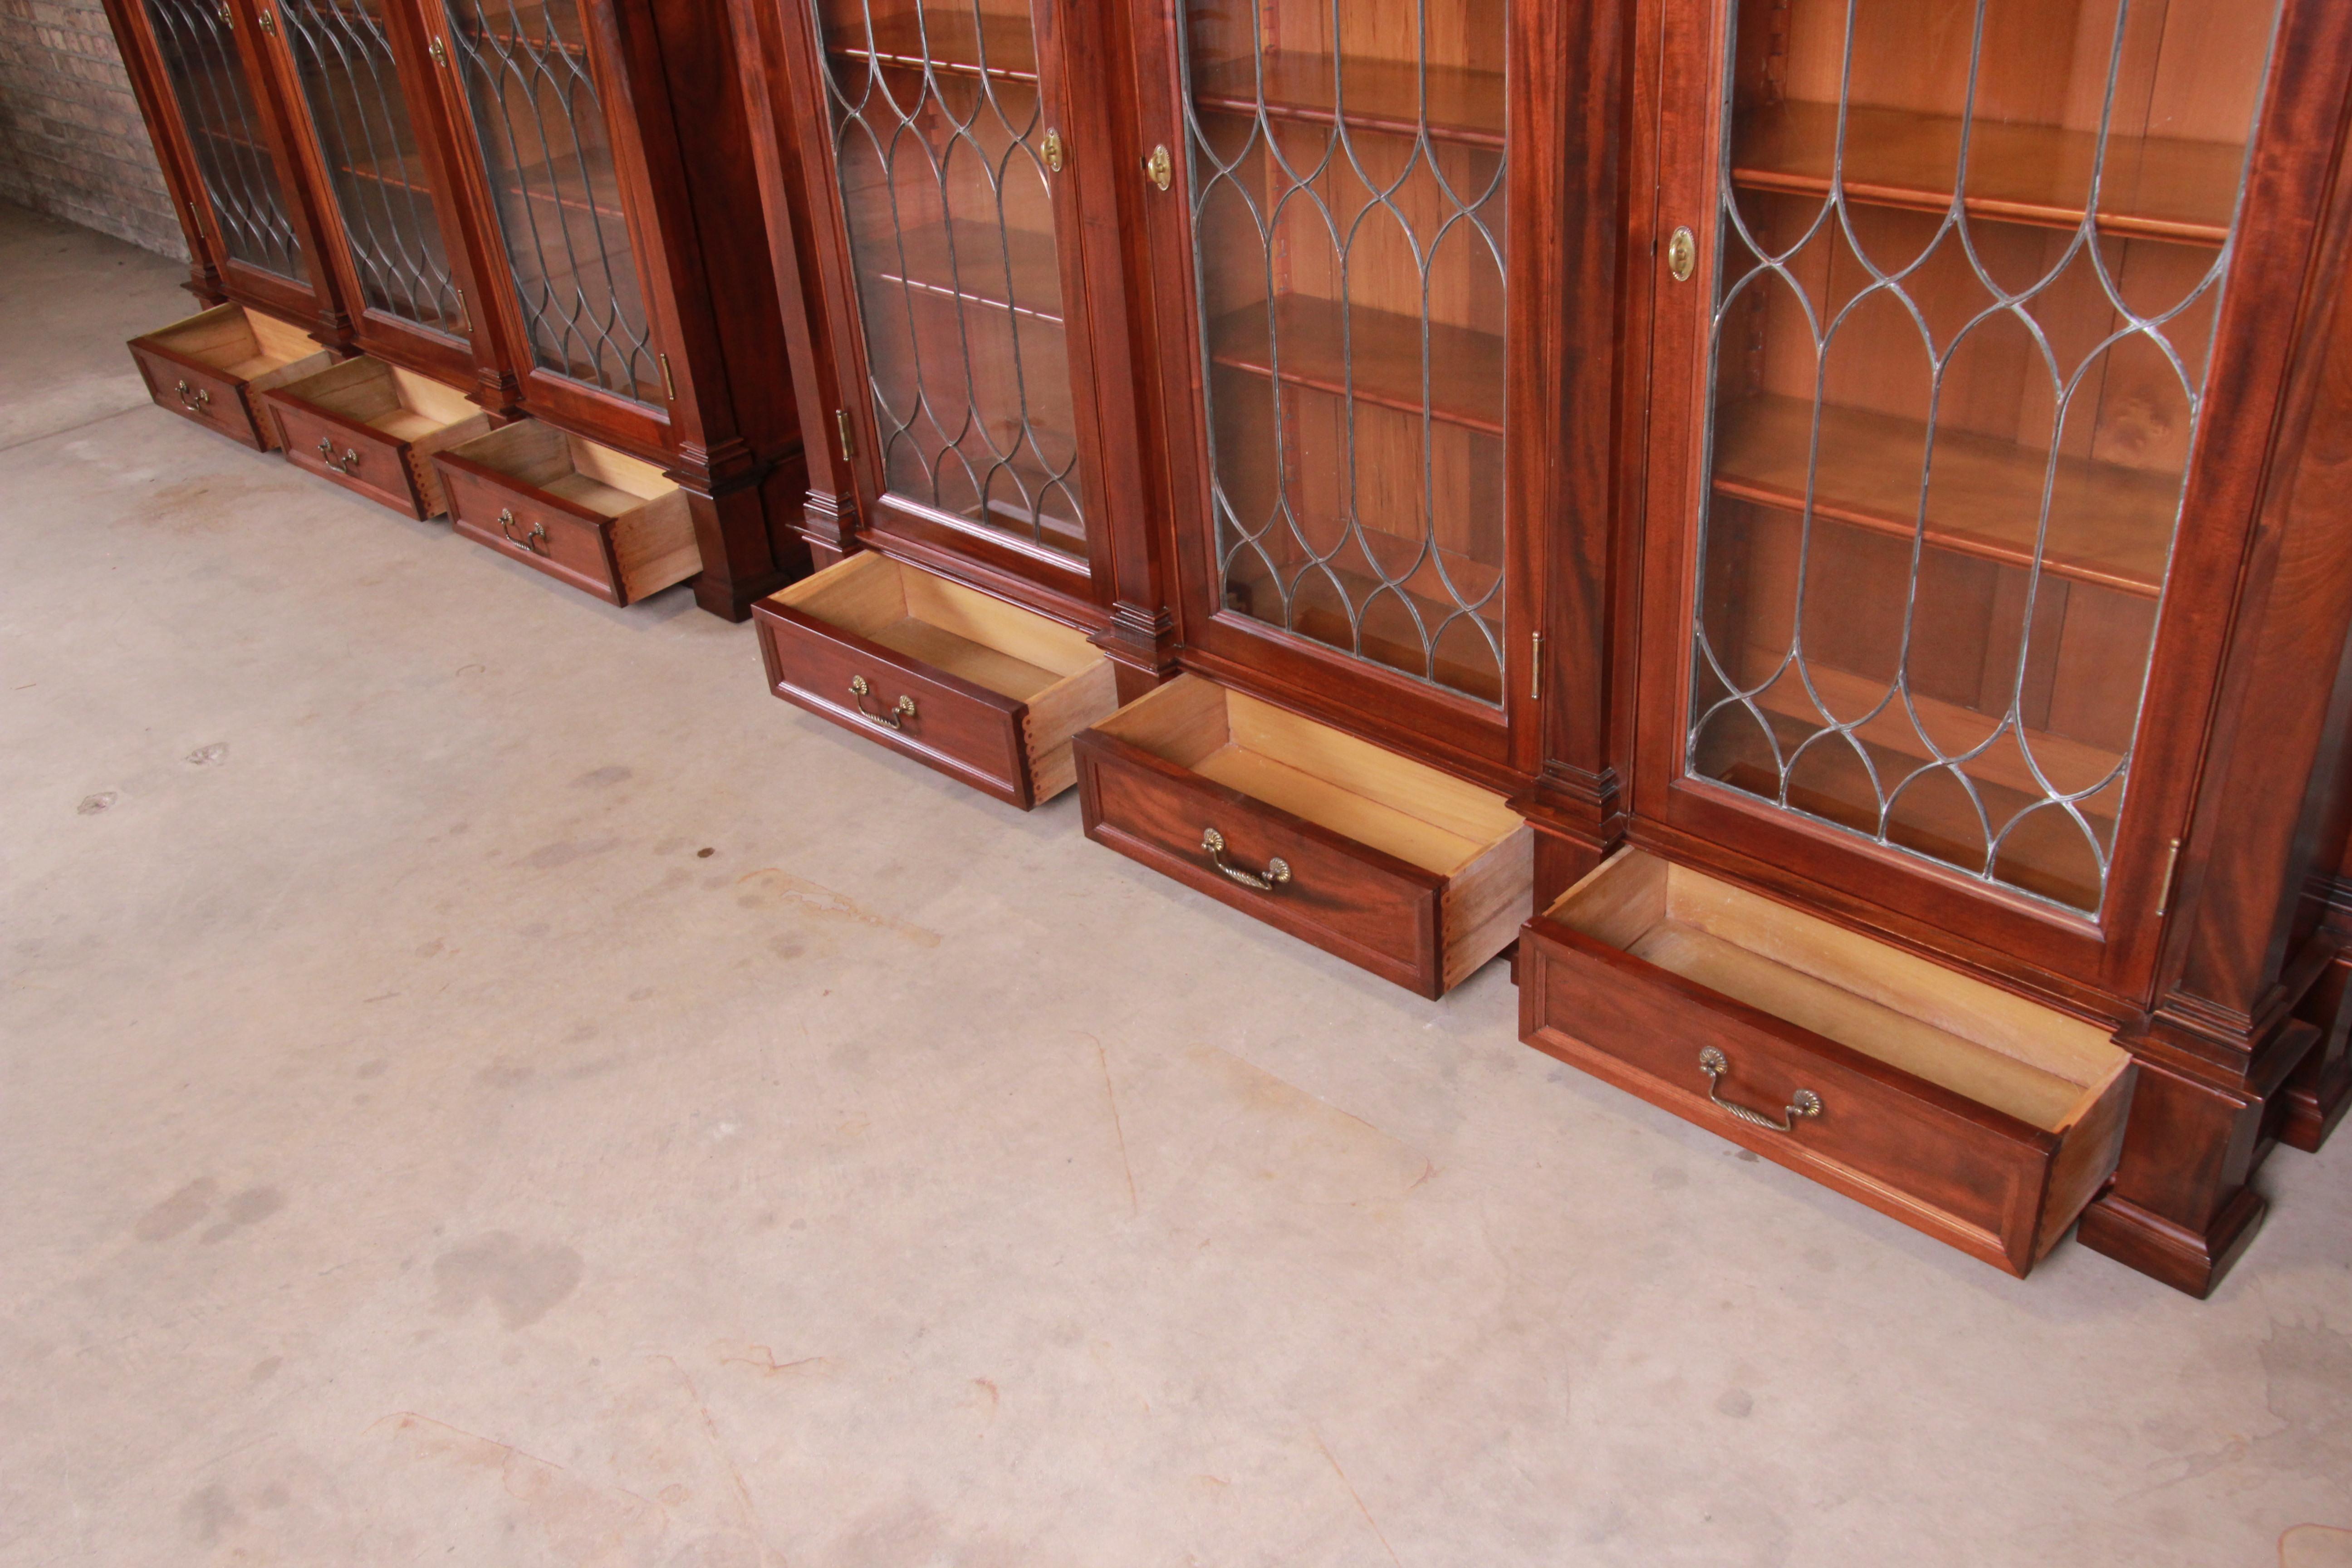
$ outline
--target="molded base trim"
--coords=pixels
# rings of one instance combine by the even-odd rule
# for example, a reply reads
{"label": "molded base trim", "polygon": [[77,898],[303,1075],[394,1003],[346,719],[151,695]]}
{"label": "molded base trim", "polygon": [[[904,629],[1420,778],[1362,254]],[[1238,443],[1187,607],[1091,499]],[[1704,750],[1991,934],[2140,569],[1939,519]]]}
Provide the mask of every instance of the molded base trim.
{"label": "molded base trim", "polygon": [[2198,1299],[2204,1300],[2244,1252],[2267,1213],[2267,1200],[2251,1187],[2243,1187],[2224,1208],[2203,1235],[2108,1193],[2094,1202],[2083,1214],[2076,1237],[2084,1245]]}

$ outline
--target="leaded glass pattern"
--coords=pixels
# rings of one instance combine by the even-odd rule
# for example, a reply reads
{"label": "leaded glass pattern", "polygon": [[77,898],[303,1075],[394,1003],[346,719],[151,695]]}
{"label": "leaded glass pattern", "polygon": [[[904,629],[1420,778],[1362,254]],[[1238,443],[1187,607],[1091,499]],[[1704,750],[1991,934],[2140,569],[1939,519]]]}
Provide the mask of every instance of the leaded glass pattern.
{"label": "leaded glass pattern", "polygon": [[1707,472],[1700,521],[1686,769],[1889,847],[2085,914],[2102,909],[2193,447],[2207,412],[2205,380],[2275,8],[2225,0],[1795,0],[1732,23],[1716,222]]}
{"label": "leaded glass pattern", "polygon": [[462,331],[464,319],[378,0],[278,0],[278,14],[309,110],[366,307],[402,320],[450,331]]}
{"label": "leaded glass pattern", "polygon": [[539,367],[641,402],[659,403],[663,388],[622,203],[605,111],[593,77],[579,0],[449,0],[451,64],[461,75],[533,357]]}
{"label": "leaded glass pattern", "polygon": [[147,9],[163,67],[187,132],[192,154],[227,258],[278,277],[307,282],[307,270],[235,42],[227,8],[214,0],[147,0]]}
{"label": "leaded glass pattern", "polygon": [[856,281],[885,488],[927,509],[1072,558],[1087,554],[1047,139],[1033,18],[1020,0],[981,0],[924,7],[874,0],[811,0],[824,48],[825,97]]}
{"label": "leaded glass pattern", "polygon": [[1505,658],[1506,150],[1504,0],[1333,0],[1312,5],[1189,0],[1184,28],[1185,130],[1218,586],[1223,607],[1485,703],[1500,704]]}

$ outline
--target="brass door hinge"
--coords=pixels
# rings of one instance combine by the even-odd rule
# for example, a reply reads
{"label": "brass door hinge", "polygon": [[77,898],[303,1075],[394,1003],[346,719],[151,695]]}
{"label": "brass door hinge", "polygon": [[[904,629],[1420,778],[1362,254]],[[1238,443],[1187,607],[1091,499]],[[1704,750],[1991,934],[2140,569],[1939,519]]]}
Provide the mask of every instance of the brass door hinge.
{"label": "brass door hinge", "polygon": [[1542,633],[1536,632],[1532,638],[1531,672],[1529,698],[1532,701],[1542,698],[1544,672],[1543,653],[1544,637]]}
{"label": "brass door hinge", "polygon": [[846,409],[836,409],[835,414],[839,448],[844,461],[853,460],[855,449],[854,428]]}
{"label": "brass door hinge", "polygon": [[2174,837],[2170,842],[2155,913],[2159,918],[2167,914],[2171,898],[2178,868],[2181,840]]}
{"label": "brass door hinge", "polygon": [[659,353],[656,357],[662,374],[667,398],[673,403],[677,400],[677,391],[669,360],[666,353]]}

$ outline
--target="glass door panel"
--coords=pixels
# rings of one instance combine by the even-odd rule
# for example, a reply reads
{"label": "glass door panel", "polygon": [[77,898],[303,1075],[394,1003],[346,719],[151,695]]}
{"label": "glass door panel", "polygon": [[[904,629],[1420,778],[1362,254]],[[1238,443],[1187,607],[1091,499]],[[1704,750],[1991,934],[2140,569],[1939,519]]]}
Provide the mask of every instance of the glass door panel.
{"label": "glass door panel", "polygon": [[1183,44],[1196,286],[1219,598],[1224,608],[1484,702],[1500,704],[1504,655],[1506,342],[1505,0],[1381,0],[1323,6],[1188,0]]}
{"label": "glass door panel", "polygon": [[1086,558],[1087,543],[1050,168],[1061,156],[1045,110],[1033,19],[1022,0],[979,0],[922,7],[898,0],[812,0],[824,52],[824,85],[861,318],[885,489],[920,506],[1075,558]]}
{"label": "glass door panel", "polygon": [[605,113],[593,73],[580,0],[447,0],[452,62],[461,77],[534,361],[541,369],[651,405],[661,402],[662,382],[626,224]]}
{"label": "glass door panel", "polygon": [[2276,5],[2223,0],[1795,0],[1743,7],[1732,28],[1727,131],[1720,151],[1707,485],[1703,504],[1685,758],[1687,771],[1883,844],[2086,914],[2101,910],[2184,491]]}
{"label": "glass door panel", "polygon": [[365,305],[370,310],[452,333],[464,331],[464,318],[383,17],[380,0],[278,0],[278,11],[315,133]]}
{"label": "glass door panel", "polygon": [[308,273],[234,37],[227,8],[216,0],[147,0],[146,7],[160,53],[221,238],[229,258],[280,278],[308,283]]}

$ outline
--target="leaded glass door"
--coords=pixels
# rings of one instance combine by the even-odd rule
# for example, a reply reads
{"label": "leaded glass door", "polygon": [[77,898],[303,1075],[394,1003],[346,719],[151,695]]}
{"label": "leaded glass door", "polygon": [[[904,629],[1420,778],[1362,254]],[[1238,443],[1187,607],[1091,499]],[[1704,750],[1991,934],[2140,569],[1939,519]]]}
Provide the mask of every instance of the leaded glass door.
{"label": "leaded glass door", "polygon": [[550,397],[591,409],[599,395],[659,409],[668,402],[670,382],[647,305],[625,185],[625,148],[616,143],[610,100],[619,91],[599,55],[609,45],[584,0],[446,0],[446,55],[479,160],[475,173],[508,267],[502,292],[517,347],[527,366],[524,405]]}
{"label": "leaded glass door", "polygon": [[436,202],[446,199],[411,115],[383,0],[277,0],[278,28],[307,120],[318,180],[331,197],[339,225],[340,252],[361,317],[359,335],[363,344],[387,334],[406,338],[426,355],[462,374],[470,360],[460,341],[467,327],[460,276],[452,265]]}
{"label": "leaded glass door", "polygon": [[1165,130],[1170,173],[1159,214],[1182,270],[1161,280],[1163,385],[1195,451],[1176,454],[1185,642],[1358,723],[1387,726],[1400,740],[1509,766],[1514,706],[1528,690],[1534,616],[1518,578],[1525,555],[1510,384],[1523,320],[1511,286],[1514,225],[1533,210],[1526,178],[1559,151],[1514,146],[1511,112],[1525,91],[1556,92],[1514,58],[1509,0],[1356,0],[1295,5],[1266,0],[1187,0],[1176,16],[1174,99],[1146,142]]}
{"label": "leaded glass door", "polygon": [[218,0],[145,0],[144,13],[186,137],[189,156],[204,189],[224,259],[308,291],[313,283],[261,114],[236,38],[234,13]]}
{"label": "leaded glass door", "polygon": [[1090,404],[1081,392],[1089,359],[1084,272],[1070,260],[1072,162],[1106,157],[1107,146],[1079,138],[1063,103],[1055,29],[1080,20],[1050,15],[1059,1],[957,0],[929,5],[900,0],[787,0],[809,7],[821,104],[830,143],[864,382],[838,432],[856,449],[869,525],[915,537],[1062,588],[1084,588],[1095,566],[1099,510],[1086,459]]}
{"label": "leaded glass door", "polygon": [[1888,900],[1925,906],[1930,884],[2011,910],[2058,947],[2095,942],[2122,878],[2160,907],[2169,826],[2134,804],[2151,677],[2167,622],[2212,588],[2172,571],[2193,507],[2221,316],[2278,9],[2259,0],[1737,0],[1703,76],[1708,113],[1670,134],[1659,257],[1662,321],[1693,369],[1680,576],[1674,584],[1675,688],[1644,687],[1644,809]]}

